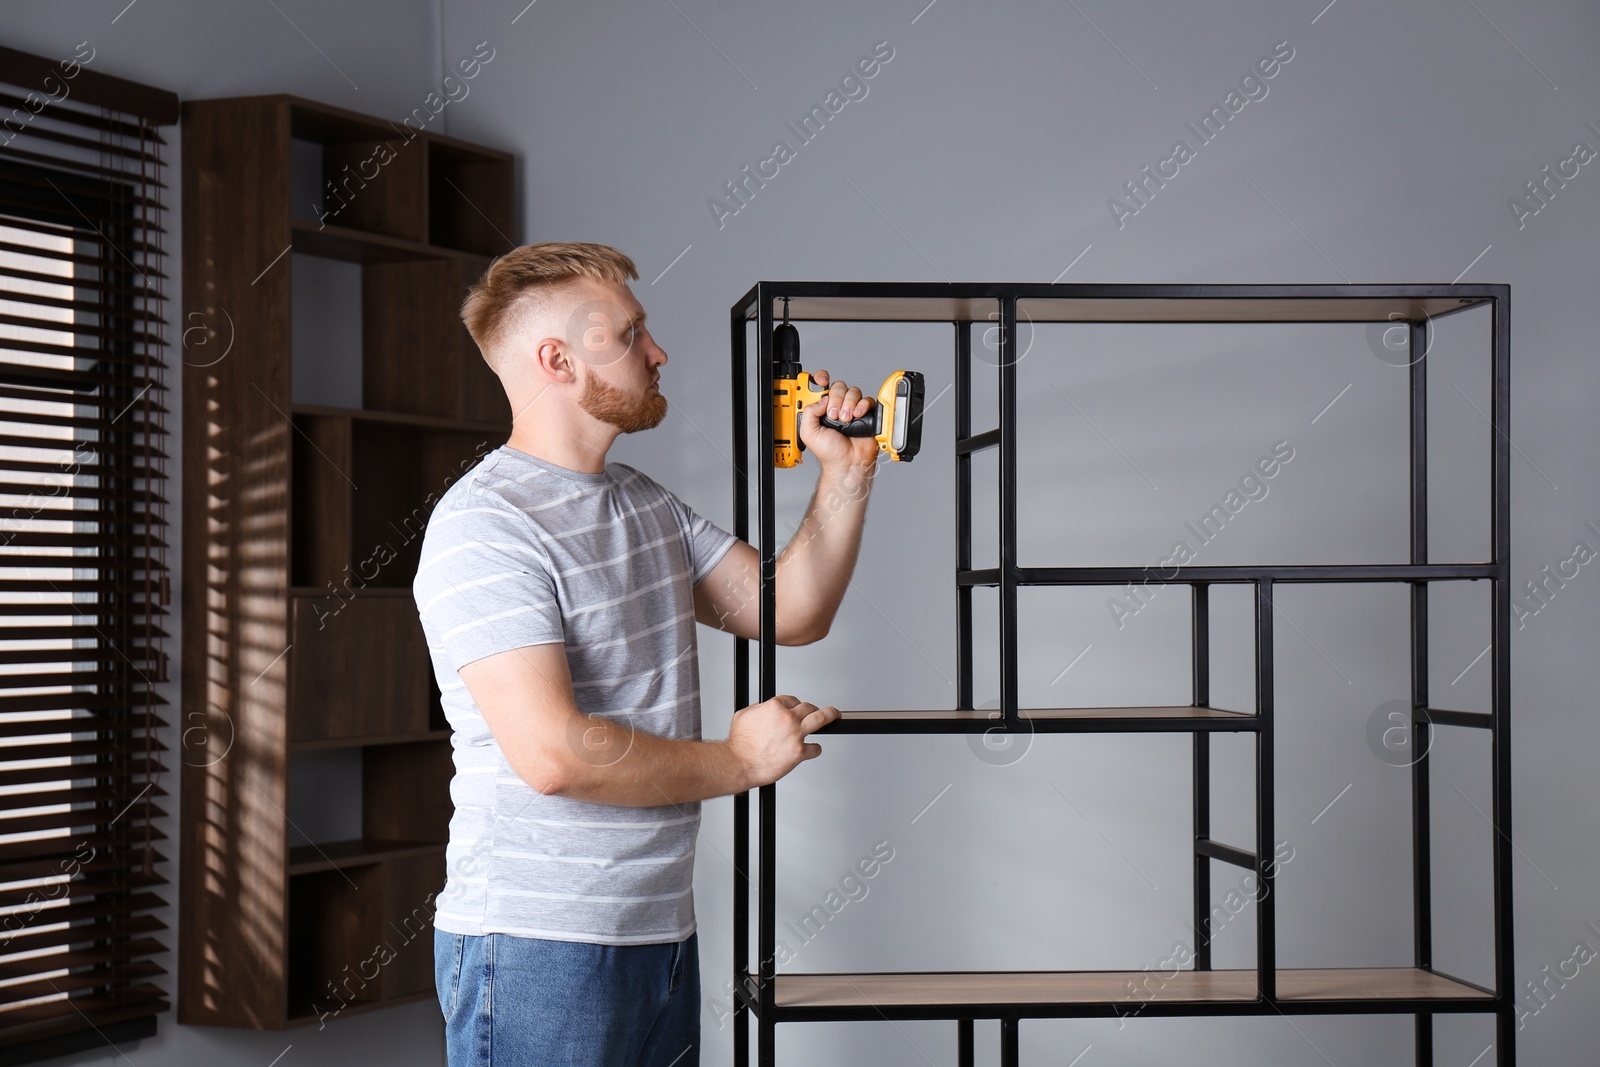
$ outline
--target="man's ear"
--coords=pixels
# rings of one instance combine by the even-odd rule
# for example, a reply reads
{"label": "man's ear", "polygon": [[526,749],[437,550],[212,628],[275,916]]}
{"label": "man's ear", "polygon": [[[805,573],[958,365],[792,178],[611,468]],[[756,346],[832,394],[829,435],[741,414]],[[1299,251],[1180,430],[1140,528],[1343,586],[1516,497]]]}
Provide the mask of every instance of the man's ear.
{"label": "man's ear", "polygon": [[577,383],[577,369],[565,342],[555,337],[545,337],[538,342],[534,352],[534,359],[546,380],[556,382]]}

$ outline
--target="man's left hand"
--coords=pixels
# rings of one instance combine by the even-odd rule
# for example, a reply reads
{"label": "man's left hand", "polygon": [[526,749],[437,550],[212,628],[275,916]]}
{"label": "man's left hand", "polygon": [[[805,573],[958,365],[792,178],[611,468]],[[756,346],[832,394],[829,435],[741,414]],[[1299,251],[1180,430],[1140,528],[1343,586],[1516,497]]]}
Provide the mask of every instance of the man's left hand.
{"label": "man's left hand", "polygon": [[843,463],[866,467],[875,465],[880,448],[874,437],[848,437],[839,431],[822,425],[819,420],[824,416],[837,421],[847,422],[870,413],[877,402],[873,398],[862,395],[861,389],[838,380],[831,380],[827,370],[818,370],[811,376],[815,386],[828,389],[829,395],[801,409],[799,434],[807,449],[814,453],[825,468]]}

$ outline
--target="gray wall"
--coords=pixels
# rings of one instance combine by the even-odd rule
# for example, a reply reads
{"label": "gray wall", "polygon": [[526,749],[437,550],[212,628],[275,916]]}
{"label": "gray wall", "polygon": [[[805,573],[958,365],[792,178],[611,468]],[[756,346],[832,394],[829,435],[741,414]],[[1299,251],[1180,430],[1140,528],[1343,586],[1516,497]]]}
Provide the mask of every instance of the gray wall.
{"label": "gray wall", "polygon": [[[1582,141],[1600,150],[1600,88],[1590,57],[1600,15],[1582,4],[1168,4],[1154,11],[1091,3],[849,5],[458,3],[280,5],[327,58],[270,7],[140,2],[113,24],[117,3],[6,8],[0,40],[48,55],[90,38],[108,70],[198,96],[286,90],[376,114],[404,114],[436,83],[439,66],[489,40],[497,58],[443,116],[449,132],[521,153],[523,239],[604,240],[633,254],[643,275],[635,287],[670,358],[662,382],[673,409],[661,427],[614,449],[730,529],[726,308],[758,279],[1224,282],[1504,282],[1512,285],[1512,573],[1519,584],[1600,543],[1593,407],[1600,378],[1589,368],[1595,179],[1587,165],[1521,220],[1510,203]],[[1042,738],[1008,752],[940,738],[836,738],[780,787],[779,927],[823,905],[827,920],[782,969],[1152,967],[1193,942],[1188,919],[1188,744],[1179,737]],[[1197,562],[1400,562],[1405,552],[1405,381],[1393,355],[1365,327],[1038,327],[1021,338],[1021,562],[1154,564],[1279,441],[1294,452],[1197,556]],[[1408,779],[1368,731],[1407,690],[1406,599],[1399,587],[1281,588],[1277,616],[1279,742],[1280,952],[1286,966],[1404,965],[1410,958]],[[1600,951],[1600,891],[1590,778],[1600,579],[1572,563],[1512,636],[1518,981],[1557,972],[1580,942]],[[954,701],[950,395],[930,407],[926,456],[880,472],[857,572],[832,636],[816,646],[779,650],[779,690],[842,707],[939,707]],[[1102,590],[1024,590],[1021,695],[1029,706],[1187,702],[1187,597],[1170,587],[1118,627]],[[1372,1018],[1033,1022],[1022,1027],[1024,1062],[1409,1063],[1409,1021]],[[1471,312],[1440,323],[1432,353],[1433,559],[1482,559],[1488,548],[1487,314]],[[1478,980],[1490,979],[1487,744],[1449,730],[1435,744],[1439,965]],[[177,1028],[127,1051],[136,1063],[265,1063],[292,1041],[286,1062],[441,1062],[436,1016],[426,1004],[279,1037]],[[900,366],[925,370],[936,395],[950,380],[948,327],[802,327],[807,366],[866,383]],[[707,801],[698,875],[708,1065],[731,1061],[731,1027],[719,1028],[731,953],[731,801]],[[953,1063],[953,1025],[861,1023],[780,1028],[782,1062]],[[1488,708],[1488,590],[1469,584],[1434,592],[1432,685],[1441,706]],[[1118,223],[1107,203],[1178,139],[1283,40],[1294,55],[1147,204]],[[1575,1063],[1600,1036],[1593,966],[1525,1006],[1524,1063]],[[1215,703],[1250,707],[1249,597],[1219,592],[1214,607]],[[1217,743],[1217,837],[1249,843],[1249,749]],[[787,131],[881,40],[894,54],[809,144]],[[701,632],[706,735],[723,736],[731,710],[732,638]],[[795,155],[733,215],[707,206],[781,139]],[[1494,1037],[1485,1019],[1440,1021],[1439,1064],[1471,1064]],[[798,523],[816,474],[814,461],[779,476],[780,530]],[[1218,965],[1245,964],[1255,935],[1253,907],[1223,924]],[[878,841],[895,850],[876,877],[827,896]],[[980,647],[979,702],[998,698],[993,641]],[[980,1023],[981,1062],[996,1062],[997,1028]],[[981,526],[977,558],[994,553],[993,522]],[[1222,867],[1217,899],[1240,883]]]}

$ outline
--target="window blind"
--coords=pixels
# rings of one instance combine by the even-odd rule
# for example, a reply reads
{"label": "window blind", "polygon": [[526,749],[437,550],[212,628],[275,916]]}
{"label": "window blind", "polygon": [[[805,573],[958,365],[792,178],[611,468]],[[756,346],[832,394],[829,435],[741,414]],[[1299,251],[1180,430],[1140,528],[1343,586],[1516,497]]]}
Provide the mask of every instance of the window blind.
{"label": "window blind", "polygon": [[0,49],[0,848],[0,1060],[21,1062],[154,1033],[155,1015],[167,1009],[164,921],[167,856],[164,849],[168,718],[159,689],[168,681],[166,621],[171,603],[167,564],[164,185],[160,127],[178,120],[174,95],[95,71],[95,49],[87,41],[60,58]]}

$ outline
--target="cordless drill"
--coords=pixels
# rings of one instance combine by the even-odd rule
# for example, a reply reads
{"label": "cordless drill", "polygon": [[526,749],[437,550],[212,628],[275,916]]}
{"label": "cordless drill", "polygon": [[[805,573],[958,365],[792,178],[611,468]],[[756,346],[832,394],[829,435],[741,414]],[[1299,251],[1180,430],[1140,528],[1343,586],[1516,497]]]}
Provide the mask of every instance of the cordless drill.
{"label": "cordless drill", "polygon": [[[877,395],[875,407],[866,414],[846,421],[821,417],[820,423],[849,437],[873,437],[892,460],[910,462],[920,449],[925,376],[917,371],[896,370],[884,382]],[[774,328],[773,347],[776,369],[773,386],[773,450],[775,467],[790,468],[802,463],[801,454],[806,448],[798,433],[801,409],[828,396],[828,389],[813,389],[811,375],[801,369],[798,330],[788,322],[787,298],[783,323]]]}

